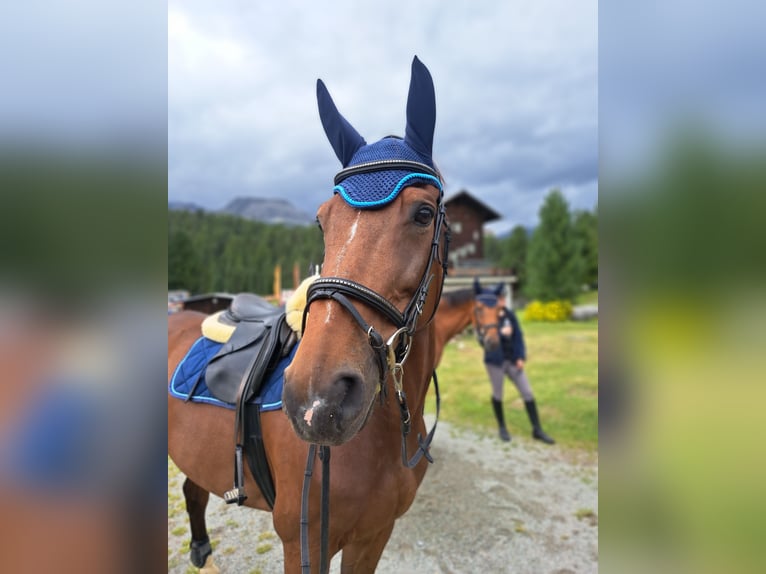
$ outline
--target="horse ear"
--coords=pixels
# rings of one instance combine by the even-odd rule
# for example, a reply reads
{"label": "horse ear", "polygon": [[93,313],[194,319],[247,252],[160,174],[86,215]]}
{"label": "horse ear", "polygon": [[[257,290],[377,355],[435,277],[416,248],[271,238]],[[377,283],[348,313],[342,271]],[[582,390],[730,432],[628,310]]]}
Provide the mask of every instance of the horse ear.
{"label": "horse ear", "polygon": [[345,169],[356,151],[367,143],[364,139],[339,112],[322,80],[317,79],[317,96],[320,118],[325,132],[338,158]]}
{"label": "horse ear", "polygon": [[504,290],[505,286],[505,284],[504,282],[500,282],[502,283],[498,284],[494,291],[496,296],[498,296],[502,294]]}
{"label": "horse ear", "polygon": [[476,277],[475,276],[473,285],[475,294],[477,295],[481,294],[482,290],[478,277]]}
{"label": "horse ear", "polygon": [[420,154],[430,159],[432,155],[432,151],[436,114],[434,85],[430,73],[423,63],[415,56],[412,63],[411,78],[407,104],[407,122],[404,141]]}

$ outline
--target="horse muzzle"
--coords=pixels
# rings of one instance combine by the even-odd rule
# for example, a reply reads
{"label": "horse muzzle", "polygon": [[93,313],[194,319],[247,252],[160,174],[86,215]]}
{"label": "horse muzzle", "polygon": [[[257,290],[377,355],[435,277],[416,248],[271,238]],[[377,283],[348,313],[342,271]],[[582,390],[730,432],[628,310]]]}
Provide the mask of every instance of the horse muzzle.
{"label": "horse muzzle", "polygon": [[500,341],[499,337],[495,336],[485,336],[480,340],[480,344],[485,350],[490,352],[495,351],[500,347]]}
{"label": "horse muzzle", "polygon": [[343,371],[336,374],[325,384],[317,386],[317,391],[301,392],[301,385],[294,385],[295,381],[288,369],[285,373],[285,383],[283,393],[283,407],[298,437],[307,442],[320,445],[338,446],[353,438],[361,429],[369,416],[374,402],[375,390],[377,382],[365,381],[361,374],[353,371]]}

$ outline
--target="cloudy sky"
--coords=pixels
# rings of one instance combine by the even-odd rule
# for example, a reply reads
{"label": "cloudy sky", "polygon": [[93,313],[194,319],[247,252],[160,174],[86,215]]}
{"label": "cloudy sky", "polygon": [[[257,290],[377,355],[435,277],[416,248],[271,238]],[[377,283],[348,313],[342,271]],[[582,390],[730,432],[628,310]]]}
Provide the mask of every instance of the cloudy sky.
{"label": "cloudy sky", "polygon": [[433,74],[438,112],[433,156],[445,175],[447,195],[465,188],[504,217],[489,227],[501,232],[517,224],[534,225],[543,196],[553,187],[560,188],[574,209],[594,209],[598,193],[598,13],[596,1],[570,2],[558,0],[472,2],[464,0],[393,0],[383,3],[336,0],[330,3],[283,0],[278,2],[170,0],[168,18],[168,200],[192,202],[216,210],[238,195],[285,198],[311,215],[332,192],[332,177],[340,166],[322,130],[317,111],[315,81],[322,77],[343,114],[370,143],[391,133],[403,135],[411,59],[416,53]]}

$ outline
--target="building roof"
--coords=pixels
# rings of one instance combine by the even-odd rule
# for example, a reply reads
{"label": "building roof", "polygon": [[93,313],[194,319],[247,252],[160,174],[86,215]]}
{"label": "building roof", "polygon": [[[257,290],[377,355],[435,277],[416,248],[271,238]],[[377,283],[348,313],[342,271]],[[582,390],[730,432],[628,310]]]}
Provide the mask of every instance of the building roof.
{"label": "building roof", "polygon": [[463,189],[445,199],[445,206],[449,207],[449,204],[462,204],[466,205],[478,213],[485,223],[491,221],[502,219],[502,216],[497,212],[473,196],[467,190]]}

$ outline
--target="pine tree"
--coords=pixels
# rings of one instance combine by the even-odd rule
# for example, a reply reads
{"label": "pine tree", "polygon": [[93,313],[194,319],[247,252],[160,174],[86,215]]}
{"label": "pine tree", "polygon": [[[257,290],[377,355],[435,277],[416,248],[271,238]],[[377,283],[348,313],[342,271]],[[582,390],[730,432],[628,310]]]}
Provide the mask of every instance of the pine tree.
{"label": "pine tree", "polygon": [[583,266],[580,281],[581,284],[587,285],[591,288],[597,288],[598,284],[598,226],[597,213],[588,211],[577,211],[574,216],[573,227],[575,236],[577,241],[580,246]]}
{"label": "pine tree", "polygon": [[201,265],[198,257],[194,250],[192,240],[187,232],[180,230],[169,232],[168,245],[168,289],[185,289],[193,292],[198,290],[199,276]]}
{"label": "pine tree", "polygon": [[323,242],[320,230],[315,227],[290,227],[247,220],[236,216],[211,213],[178,211],[170,210],[168,216],[169,235],[168,272],[168,288],[184,288],[194,293],[218,291],[233,292],[247,291],[262,294],[270,294],[273,289],[273,271],[276,264],[281,263],[284,268],[297,262],[302,273],[308,273],[309,264],[322,262]]}
{"label": "pine tree", "polygon": [[527,231],[522,225],[517,225],[512,230],[510,235],[507,239],[502,261],[504,268],[511,268],[517,279],[515,296],[523,293],[527,278],[526,264],[529,240]]}
{"label": "pine tree", "polygon": [[579,244],[575,236],[567,202],[559,190],[554,189],[547,195],[539,212],[540,222],[534,233],[530,242],[527,259],[527,272],[528,276],[527,293],[530,297],[546,302],[556,300],[572,300],[580,289],[580,279],[582,271],[582,262]]}

